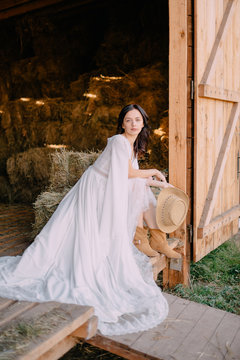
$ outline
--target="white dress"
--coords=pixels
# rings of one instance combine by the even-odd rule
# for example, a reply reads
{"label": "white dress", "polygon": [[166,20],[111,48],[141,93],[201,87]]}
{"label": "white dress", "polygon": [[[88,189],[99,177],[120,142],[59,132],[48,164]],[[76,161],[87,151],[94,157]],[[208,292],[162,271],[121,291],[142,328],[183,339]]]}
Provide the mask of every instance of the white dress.
{"label": "white dress", "polygon": [[[166,318],[168,311],[168,305],[159,288],[154,282],[151,267],[147,256],[138,251],[132,242],[140,213],[148,208],[150,203],[156,204],[155,198],[145,179],[136,178],[128,179],[128,161],[131,156],[131,147],[129,142],[123,135],[116,135],[108,139],[106,148],[93,165],[89,167],[78,181],[60,203],[58,207],[48,222],[22,256],[0,258],[0,296],[14,299],[40,302],[51,301],[93,306],[99,321],[98,328],[103,335],[117,335],[145,330],[154,327]],[[137,159],[133,159],[133,167],[138,168]]]}

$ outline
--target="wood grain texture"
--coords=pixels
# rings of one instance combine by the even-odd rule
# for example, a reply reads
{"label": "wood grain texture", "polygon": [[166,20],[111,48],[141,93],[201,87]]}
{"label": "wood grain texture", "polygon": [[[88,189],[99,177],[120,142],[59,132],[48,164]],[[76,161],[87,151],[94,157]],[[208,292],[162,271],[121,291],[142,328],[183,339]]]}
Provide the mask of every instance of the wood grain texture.
{"label": "wood grain texture", "polygon": [[203,1],[195,0],[194,29],[194,57],[195,79],[194,142],[194,207],[193,211],[194,221],[194,241],[193,246],[194,260],[199,259],[228,239],[226,233],[230,237],[233,229],[238,232],[233,218],[228,218],[230,225],[226,225],[226,217],[223,222],[224,214],[234,209],[239,203],[239,181],[237,177],[237,155],[239,148],[239,137],[238,133],[239,121],[240,67],[240,30],[237,25],[240,14],[240,0]]}
{"label": "wood grain texture", "polygon": [[[204,73],[202,77],[201,82],[202,84],[206,84],[209,80],[214,68],[214,66],[217,60],[217,54],[220,46],[220,42],[223,41],[225,35],[227,31],[229,23],[231,22],[231,17],[234,12],[234,6],[236,2],[235,0],[228,0],[228,2],[218,31],[207,63]],[[209,22],[212,20],[211,15],[209,18]],[[209,2],[213,4],[214,4],[214,1]],[[213,21],[212,23],[211,21],[212,25],[214,25]]]}
{"label": "wood grain texture", "polygon": [[217,160],[208,192],[207,196],[200,221],[199,227],[204,227],[210,223],[210,221],[215,203],[217,194],[222,178],[227,158],[230,148],[236,127],[239,115],[240,109],[240,103],[233,103],[232,109],[230,117],[224,137],[222,143]]}
{"label": "wood grain texture", "polygon": [[[125,335],[108,337],[98,336],[96,341],[92,338],[90,343],[122,356],[127,359],[140,359],[185,360],[210,359],[226,360],[227,350],[232,351],[232,358],[237,357],[240,346],[240,320],[239,316],[216,309],[168,294],[164,294],[169,303],[169,314],[166,320],[154,328],[144,332]],[[229,344],[228,349],[225,344]],[[211,356],[207,357],[208,353]]]}
{"label": "wood grain texture", "polygon": [[[187,120],[188,94],[189,90],[185,84],[189,83],[187,66],[188,60],[188,38],[191,32],[188,24],[190,19],[187,0],[182,1],[178,0],[170,0],[169,3],[169,176],[169,182],[185,191],[187,190]],[[180,272],[166,269],[164,271],[164,278],[168,277],[167,283],[173,285],[179,282],[184,282],[188,281],[185,275],[185,271]],[[182,236],[181,238],[185,248],[186,242],[186,222],[184,222],[179,230]],[[188,271],[187,266],[187,262],[183,260],[183,270]],[[173,236],[179,238],[179,232]],[[185,257],[185,249],[184,254]]]}

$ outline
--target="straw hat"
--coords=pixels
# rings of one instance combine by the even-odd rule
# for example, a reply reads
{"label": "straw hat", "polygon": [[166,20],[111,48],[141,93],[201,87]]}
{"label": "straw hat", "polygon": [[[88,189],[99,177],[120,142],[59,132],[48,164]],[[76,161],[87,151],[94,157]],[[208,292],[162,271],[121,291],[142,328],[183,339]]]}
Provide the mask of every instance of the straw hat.
{"label": "straw hat", "polygon": [[183,191],[177,188],[173,187],[169,187],[161,190],[158,196],[157,202],[156,215],[156,221],[158,226],[160,230],[166,233],[170,233],[174,231],[181,225],[185,218],[187,214],[189,203],[189,199],[187,194]]}

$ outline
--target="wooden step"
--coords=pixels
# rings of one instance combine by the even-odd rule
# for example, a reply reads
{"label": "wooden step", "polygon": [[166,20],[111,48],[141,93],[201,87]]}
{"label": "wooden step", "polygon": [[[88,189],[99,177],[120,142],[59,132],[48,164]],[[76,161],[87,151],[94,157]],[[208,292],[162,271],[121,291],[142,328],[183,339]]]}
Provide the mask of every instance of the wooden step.
{"label": "wooden step", "polygon": [[[58,359],[65,353],[75,346],[79,339],[89,339],[96,334],[97,328],[97,319],[94,315],[94,307],[59,303],[55,302],[36,303],[23,301],[17,301],[0,298],[0,326],[1,340],[3,347],[8,343],[13,344],[15,338],[17,342],[17,347],[11,346],[5,348],[3,354],[8,358],[13,358],[17,360],[51,360]],[[29,328],[32,332],[28,339],[24,334],[19,344],[19,327],[23,331]]]}

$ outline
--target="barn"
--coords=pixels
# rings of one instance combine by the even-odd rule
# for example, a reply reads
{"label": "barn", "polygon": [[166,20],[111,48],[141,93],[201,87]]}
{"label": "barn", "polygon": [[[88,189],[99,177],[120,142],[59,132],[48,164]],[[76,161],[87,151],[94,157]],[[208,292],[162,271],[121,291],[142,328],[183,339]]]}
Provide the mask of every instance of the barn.
{"label": "barn", "polygon": [[[152,117],[153,138],[145,165],[153,164],[161,169],[168,169],[170,182],[188,193],[191,203],[186,221],[174,235],[182,240],[183,263],[180,271],[166,266],[163,272],[164,286],[172,286],[178,283],[188,284],[189,262],[197,261],[238,232],[239,206],[239,157],[240,35],[238,23],[240,8],[240,0],[179,0],[140,2],[135,0],[114,2],[110,0],[79,0],[75,1],[53,0],[40,1],[32,0],[3,0],[0,5],[1,50],[0,115],[1,119],[0,138],[1,167],[0,188],[1,201],[32,202],[48,183],[49,155],[52,145],[69,147],[78,151],[102,149],[107,137],[114,134],[116,117],[121,106],[132,101],[140,103]],[[42,164],[35,170],[36,163]]]}

